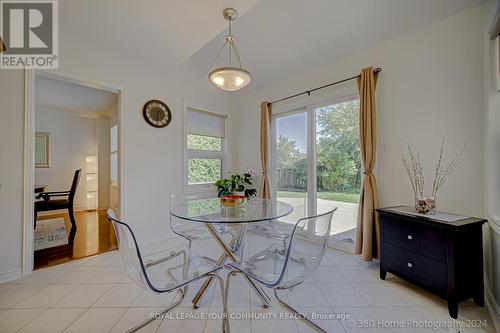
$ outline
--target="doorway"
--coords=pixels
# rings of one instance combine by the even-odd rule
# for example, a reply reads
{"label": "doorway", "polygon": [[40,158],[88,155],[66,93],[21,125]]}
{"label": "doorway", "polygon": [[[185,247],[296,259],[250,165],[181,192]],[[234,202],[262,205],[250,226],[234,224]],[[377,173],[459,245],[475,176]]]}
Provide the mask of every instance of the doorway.
{"label": "doorway", "polygon": [[23,276],[29,275],[34,270],[117,249],[116,237],[112,227],[106,219],[106,209],[113,208],[120,214],[123,201],[122,175],[123,170],[121,161],[123,157],[120,136],[122,132],[124,98],[122,89],[115,87],[82,80],[70,76],[39,71],[27,71],[26,84],[25,178]]}
{"label": "doorway", "polygon": [[357,94],[319,104],[311,105],[273,115],[272,128],[273,162],[275,166],[274,187],[278,199],[294,206],[294,212],[285,218],[285,222],[295,223],[299,218],[322,213],[337,207],[332,219],[331,237],[330,242],[331,246],[353,253],[356,232],[359,196],[361,181],[361,164],[359,142],[359,99]]}

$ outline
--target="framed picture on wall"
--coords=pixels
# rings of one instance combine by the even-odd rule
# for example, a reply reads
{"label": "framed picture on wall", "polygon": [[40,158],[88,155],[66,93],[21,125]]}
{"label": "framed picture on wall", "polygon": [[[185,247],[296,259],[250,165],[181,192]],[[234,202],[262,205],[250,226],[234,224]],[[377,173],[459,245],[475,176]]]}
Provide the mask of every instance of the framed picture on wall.
{"label": "framed picture on wall", "polygon": [[50,133],[44,132],[35,132],[35,168],[50,168]]}

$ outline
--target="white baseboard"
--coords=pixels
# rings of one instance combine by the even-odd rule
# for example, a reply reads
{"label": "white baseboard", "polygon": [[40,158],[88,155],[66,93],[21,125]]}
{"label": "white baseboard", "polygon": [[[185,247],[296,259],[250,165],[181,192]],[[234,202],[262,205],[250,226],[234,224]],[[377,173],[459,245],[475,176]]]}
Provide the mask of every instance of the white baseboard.
{"label": "white baseboard", "polygon": [[488,287],[486,287],[485,290],[485,305],[493,323],[496,332],[500,332],[500,308]]}
{"label": "white baseboard", "polygon": [[19,268],[11,270],[3,271],[5,272],[0,272],[0,283],[8,282],[22,278],[22,269],[20,266]]}

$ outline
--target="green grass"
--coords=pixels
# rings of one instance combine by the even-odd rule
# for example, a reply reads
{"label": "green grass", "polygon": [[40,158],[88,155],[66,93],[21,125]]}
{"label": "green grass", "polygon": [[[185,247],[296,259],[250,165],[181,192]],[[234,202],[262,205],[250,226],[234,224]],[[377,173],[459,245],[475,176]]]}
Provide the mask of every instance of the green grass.
{"label": "green grass", "polygon": [[[330,200],[335,201],[354,203],[358,203],[359,199],[359,194],[353,193],[347,193],[325,192],[317,192],[318,199]],[[302,192],[280,191],[278,193],[278,197],[285,198],[301,198],[305,197],[306,193]]]}

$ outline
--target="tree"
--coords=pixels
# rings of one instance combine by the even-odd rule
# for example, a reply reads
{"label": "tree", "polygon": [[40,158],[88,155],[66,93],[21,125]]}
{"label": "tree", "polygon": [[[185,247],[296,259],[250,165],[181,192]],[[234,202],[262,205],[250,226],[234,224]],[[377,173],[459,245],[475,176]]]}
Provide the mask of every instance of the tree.
{"label": "tree", "polygon": [[[220,178],[221,167],[221,163],[220,159],[190,158],[188,160],[188,183],[210,183]],[[202,136],[187,134],[187,148],[192,150],[215,151],[220,151],[222,148],[222,139],[215,137]]]}
{"label": "tree", "polygon": [[297,146],[296,142],[284,136],[280,135],[277,142],[277,147],[276,151],[277,153],[277,165],[278,169],[284,169],[293,168],[300,159],[305,158],[305,154],[300,151]]}
{"label": "tree", "polygon": [[[317,131],[316,136],[317,186],[319,191],[325,191],[358,193],[360,188],[361,176],[360,170],[361,166],[359,142],[359,127],[358,123],[359,105],[359,100],[356,99],[335,104],[316,109],[316,123]],[[296,142],[284,136],[280,135],[278,139],[276,148],[278,175],[278,186],[283,189],[305,190],[307,181],[307,155],[298,149]]]}
{"label": "tree", "polygon": [[317,144],[318,186],[320,190],[350,192],[358,192],[360,185],[360,171],[361,165],[359,143],[359,127],[358,123],[359,105],[359,101],[357,99],[323,107],[317,110]]}
{"label": "tree", "polygon": [[306,154],[300,151],[297,146],[296,142],[284,136],[280,135],[277,141],[276,154],[277,154],[278,184],[288,188],[305,190],[307,178],[307,163]]}

